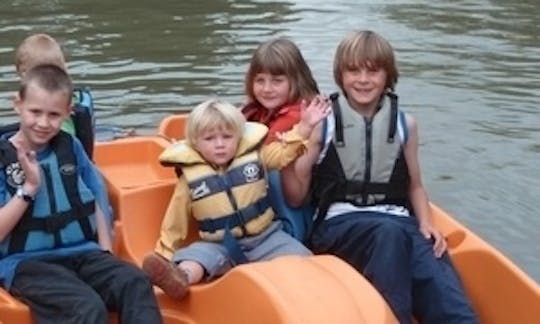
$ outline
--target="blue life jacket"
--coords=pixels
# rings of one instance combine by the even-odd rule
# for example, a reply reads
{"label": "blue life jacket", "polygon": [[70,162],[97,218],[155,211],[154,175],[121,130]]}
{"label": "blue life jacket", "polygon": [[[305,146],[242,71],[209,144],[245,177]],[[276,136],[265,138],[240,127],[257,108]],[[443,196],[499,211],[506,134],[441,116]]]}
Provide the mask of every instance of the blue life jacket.
{"label": "blue life jacket", "polygon": [[[73,90],[72,111],[71,117],[75,131],[73,135],[78,138],[90,159],[94,158],[93,157],[95,130],[94,105],[92,96],[89,89],[85,87],[78,87]],[[18,130],[20,124],[19,122],[0,126],[0,138],[8,138]]]}
{"label": "blue life jacket", "polygon": [[[73,150],[73,137],[62,131],[50,141],[51,153],[39,161],[41,172],[41,186],[36,196],[8,237],[0,243],[0,258],[11,254],[32,251],[47,250],[62,247],[75,245],[92,240],[97,240],[96,228],[94,215],[95,209],[95,203],[93,193],[84,184],[77,171],[77,160]],[[0,139],[0,168],[5,175],[7,192],[13,197],[18,187],[24,183],[24,176],[17,158],[16,150],[8,140]]]}

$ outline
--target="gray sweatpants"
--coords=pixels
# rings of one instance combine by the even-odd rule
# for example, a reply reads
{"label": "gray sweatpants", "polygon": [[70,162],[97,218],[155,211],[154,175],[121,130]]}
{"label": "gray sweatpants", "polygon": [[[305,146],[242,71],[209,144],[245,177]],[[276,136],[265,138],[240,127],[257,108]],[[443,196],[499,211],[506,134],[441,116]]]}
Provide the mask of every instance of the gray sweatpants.
{"label": "gray sweatpants", "polygon": [[[259,235],[238,239],[238,242],[247,258],[250,262],[256,261],[269,260],[280,256],[289,255],[293,255],[308,256],[313,254],[303,244],[282,230],[282,225],[280,221],[275,221],[264,231]],[[234,266],[234,262],[224,245],[216,242],[197,241],[184,248],[178,250],[173,257],[173,261],[177,263],[186,260],[195,261],[199,263],[205,268],[207,275],[207,280],[222,275],[228,271]]]}

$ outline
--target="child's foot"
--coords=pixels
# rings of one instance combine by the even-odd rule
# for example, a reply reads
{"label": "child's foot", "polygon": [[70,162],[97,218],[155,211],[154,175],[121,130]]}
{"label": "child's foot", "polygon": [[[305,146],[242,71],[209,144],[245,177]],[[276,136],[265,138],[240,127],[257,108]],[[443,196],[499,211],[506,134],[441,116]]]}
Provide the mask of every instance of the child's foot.
{"label": "child's foot", "polygon": [[146,256],[143,261],[142,266],[143,271],[150,277],[152,283],[160,288],[169,296],[173,298],[181,298],[185,296],[188,290],[187,289],[189,284],[186,272],[163,257],[155,253],[151,253]]}

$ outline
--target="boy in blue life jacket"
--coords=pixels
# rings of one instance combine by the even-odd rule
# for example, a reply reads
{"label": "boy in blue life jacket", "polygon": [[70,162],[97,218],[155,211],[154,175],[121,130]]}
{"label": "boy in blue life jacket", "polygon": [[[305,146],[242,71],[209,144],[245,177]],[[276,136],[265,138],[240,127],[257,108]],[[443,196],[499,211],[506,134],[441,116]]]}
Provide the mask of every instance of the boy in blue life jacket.
{"label": "boy in blue life jacket", "polygon": [[20,118],[20,126],[16,133],[6,139],[0,139],[0,283],[13,295],[29,305],[32,315],[37,323],[107,323],[109,310],[119,312],[120,323],[162,323],[161,315],[149,280],[137,267],[121,260],[111,254],[111,216],[108,211],[107,193],[99,173],[84,151],[79,141],[61,130],[61,124],[69,116],[73,91],[70,78],[63,69],[54,64],[37,65],[24,73],[19,93],[14,100],[14,108]]}
{"label": "boy in blue life jacket", "polygon": [[[65,58],[61,47],[54,38],[46,34],[38,33],[26,37],[17,47],[15,53],[15,68],[20,78],[24,77],[25,73],[35,66],[45,64],[53,64],[67,71]],[[77,137],[81,142],[88,156],[92,159],[93,155],[94,139],[94,122],[93,99],[90,92],[87,88],[77,88],[73,89],[72,109],[71,113],[62,124],[62,130]],[[5,131],[17,129],[17,125],[10,125]]]}

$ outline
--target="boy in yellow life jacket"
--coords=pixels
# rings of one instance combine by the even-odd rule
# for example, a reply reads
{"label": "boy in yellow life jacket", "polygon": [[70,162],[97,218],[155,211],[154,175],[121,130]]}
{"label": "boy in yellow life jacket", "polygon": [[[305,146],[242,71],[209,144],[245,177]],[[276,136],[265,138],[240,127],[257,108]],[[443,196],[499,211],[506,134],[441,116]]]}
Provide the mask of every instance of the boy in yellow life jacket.
{"label": "boy in yellow life jacket", "polygon": [[[153,283],[163,289],[166,294],[175,298],[182,298],[186,293],[189,285],[222,275],[237,264],[254,261],[267,260],[284,255],[311,255],[310,251],[299,242],[283,231],[281,223],[274,218],[267,191],[266,169],[282,169],[305,151],[307,141],[314,127],[330,113],[329,101],[317,96],[309,105],[302,104],[302,119],[292,130],[282,135],[280,140],[268,145],[261,146],[268,130],[264,124],[246,122],[240,110],[230,104],[215,100],[204,101],[190,113],[186,133],[186,140],[173,145],[162,153],[160,160],[163,164],[176,166],[181,174],[162,224],[160,236],[154,253],[147,255],[143,262],[143,269],[150,277]],[[196,221],[199,231],[200,240],[182,248],[182,243],[186,238],[191,221]]]}

